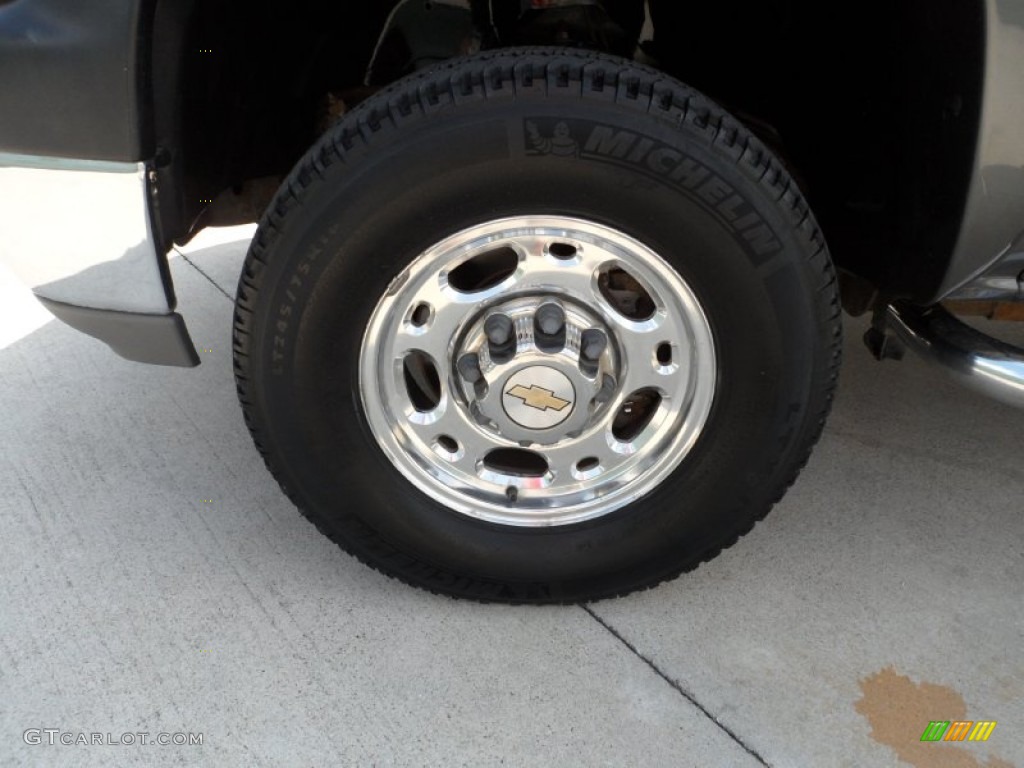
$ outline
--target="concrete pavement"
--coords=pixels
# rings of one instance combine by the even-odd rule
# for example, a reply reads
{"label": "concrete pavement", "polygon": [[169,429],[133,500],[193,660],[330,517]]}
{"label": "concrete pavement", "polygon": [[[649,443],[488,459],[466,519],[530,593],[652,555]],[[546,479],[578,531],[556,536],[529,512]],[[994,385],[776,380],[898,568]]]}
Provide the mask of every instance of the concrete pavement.
{"label": "concrete pavement", "polygon": [[[1023,414],[966,392],[916,360],[878,365],[859,345],[863,322],[848,321],[847,360],[833,418],[807,470],[780,506],[742,542],[696,572],[647,593],[585,607],[531,609],[461,603],[419,592],[381,576],[341,553],[296,512],[263,469],[235,403],[230,360],[231,301],[249,229],[208,233],[171,262],[180,304],[205,364],[193,371],[151,368],[120,361],[102,345],[40,315],[28,295],[0,275],[0,765],[411,765],[936,766],[1024,766],[1024,472],[1021,461]],[[22,734],[32,728],[91,734],[202,732],[202,746],[27,745]],[[985,744],[919,743],[929,720],[998,720]],[[1024,344],[1024,329],[1008,329]]]}

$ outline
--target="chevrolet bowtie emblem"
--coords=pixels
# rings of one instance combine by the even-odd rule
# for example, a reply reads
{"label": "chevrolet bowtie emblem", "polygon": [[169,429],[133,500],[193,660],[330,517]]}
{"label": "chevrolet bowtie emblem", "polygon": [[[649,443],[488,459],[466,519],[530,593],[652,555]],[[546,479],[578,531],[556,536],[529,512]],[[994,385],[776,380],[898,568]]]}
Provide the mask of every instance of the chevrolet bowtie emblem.
{"label": "chevrolet bowtie emblem", "polygon": [[560,412],[572,404],[569,401],[556,397],[552,391],[544,388],[533,385],[528,388],[521,385],[516,385],[506,394],[521,400],[529,407],[543,411],[552,410]]}

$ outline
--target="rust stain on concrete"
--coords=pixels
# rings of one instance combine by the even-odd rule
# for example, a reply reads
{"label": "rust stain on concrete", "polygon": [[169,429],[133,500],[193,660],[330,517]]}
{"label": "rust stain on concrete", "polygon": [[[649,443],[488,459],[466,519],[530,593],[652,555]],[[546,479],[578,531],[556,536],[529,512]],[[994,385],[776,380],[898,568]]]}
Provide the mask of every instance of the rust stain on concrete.
{"label": "rust stain on concrete", "polygon": [[[921,742],[920,737],[931,720],[967,720],[967,707],[961,695],[950,687],[924,682],[916,685],[909,677],[898,674],[891,666],[860,681],[862,696],[855,704],[856,710],[867,719],[871,727],[871,737],[879,743],[890,747],[901,760],[917,768],[1016,768],[1010,762],[993,757],[984,762],[968,747],[956,746],[949,742]],[[992,713],[992,719],[998,720],[997,713]]]}

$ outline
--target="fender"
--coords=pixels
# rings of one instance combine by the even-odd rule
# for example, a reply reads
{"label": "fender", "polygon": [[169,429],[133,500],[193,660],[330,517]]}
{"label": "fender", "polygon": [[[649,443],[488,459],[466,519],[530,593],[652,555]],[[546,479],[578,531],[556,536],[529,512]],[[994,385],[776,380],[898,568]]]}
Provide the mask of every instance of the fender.
{"label": "fender", "polygon": [[22,155],[70,158],[95,161],[136,162],[145,158],[151,148],[147,146],[142,109],[142,47],[148,36],[145,30],[152,0],[91,0],[82,3],[63,0],[33,0],[0,5],[0,113],[3,117],[3,151]]}

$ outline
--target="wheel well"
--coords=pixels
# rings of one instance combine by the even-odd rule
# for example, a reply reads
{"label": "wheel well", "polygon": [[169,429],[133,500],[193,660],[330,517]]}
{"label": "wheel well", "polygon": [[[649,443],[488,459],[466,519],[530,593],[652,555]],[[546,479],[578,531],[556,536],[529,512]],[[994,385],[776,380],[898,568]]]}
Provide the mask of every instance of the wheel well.
{"label": "wheel well", "polygon": [[[980,109],[984,48],[984,0],[908,0],[894,5],[880,0],[848,6],[805,0],[648,0],[605,0],[603,7],[617,25],[636,38],[645,9],[648,21],[638,55],[722,103],[776,149],[799,181],[821,223],[838,266],[871,291],[927,299],[946,270],[956,240],[973,162]],[[350,106],[371,92],[364,84],[371,57],[396,2],[390,0],[349,3],[299,0],[284,5],[266,0],[159,0],[153,25],[152,124],[157,150],[160,228],[166,241],[185,239],[203,225],[257,218],[273,189],[328,123],[340,100]],[[539,26],[516,30],[514,43],[543,42]],[[513,36],[500,30],[481,35],[482,47],[499,47]],[[492,0],[490,8],[520,7],[518,0]]]}
{"label": "wheel well", "polygon": [[285,4],[264,0],[158,0],[153,31],[152,106],[162,234],[167,242],[186,239],[205,224],[202,213],[225,189],[245,193],[244,185],[254,179],[284,176],[316,138],[319,113],[328,93],[358,84],[388,10],[385,2],[340,3],[323,0],[298,0]]}

